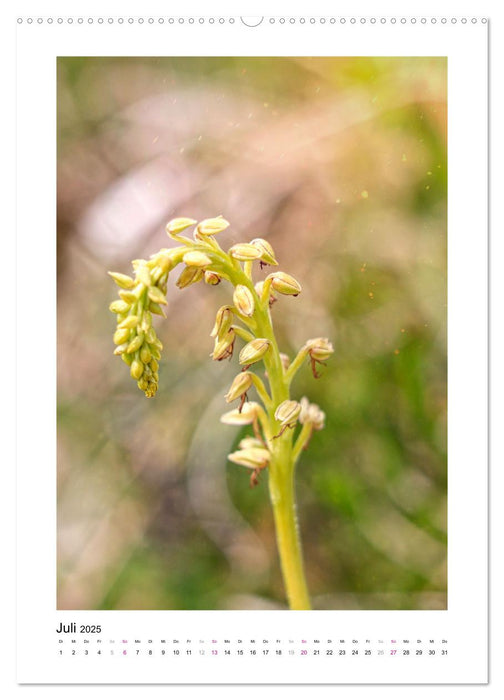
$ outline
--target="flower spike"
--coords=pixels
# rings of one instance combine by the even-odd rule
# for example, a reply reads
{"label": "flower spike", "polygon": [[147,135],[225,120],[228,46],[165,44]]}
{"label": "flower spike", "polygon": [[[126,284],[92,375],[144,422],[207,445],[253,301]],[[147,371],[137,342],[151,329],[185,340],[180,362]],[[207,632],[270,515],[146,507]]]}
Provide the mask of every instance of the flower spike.
{"label": "flower spike", "polygon": [[[271,308],[274,301],[281,305],[281,295],[296,296],[301,292],[301,284],[288,273],[276,270],[259,281],[254,274],[267,265],[278,267],[278,261],[271,245],[264,237],[233,244],[226,253],[214,238],[230,225],[223,215],[201,221],[185,217],[173,218],[166,226],[166,233],[180,245],[170,248],[163,248],[148,259],[137,259],[132,262],[133,275],[109,272],[117,288],[117,298],[110,303],[109,309],[115,315],[114,352],[128,366],[131,377],[148,398],[154,397],[158,388],[162,346],[153,324],[153,316],[166,316],[165,309],[170,309],[168,288],[169,274],[177,265],[183,265],[175,284],[180,290],[202,281],[211,286],[226,282],[233,287],[227,302],[218,309],[211,335],[213,342],[212,358],[217,361],[232,358],[236,343],[242,344],[238,358],[243,370],[234,377],[224,398],[227,404],[237,401],[239,405],[220,416],[221,424],[242,427],[250,426],[248,435],[241,436],[237,449],[228,454],[229,461],[250,470],[250,487],[258,486],[261,473],[268,468],[272,504],[275,514],[280,554],[290,606],[295,609],[309,609],[310,605],[304,575],[292,494],[292,479],[295,465],[314,433],[324,427],[325,413],[305,397],[298,401],[291,398],[291,383],[297,371],[309,360],[314,376],[318,377],[317,364],[323,364],[335,350],[328,338],[314,338],[307,341],[292,361],[279,350],[273,327]],[[248,401],[248,392],[254,386],[258,401]],[[192,239],[181,234],[192,225],[194,230]]]}

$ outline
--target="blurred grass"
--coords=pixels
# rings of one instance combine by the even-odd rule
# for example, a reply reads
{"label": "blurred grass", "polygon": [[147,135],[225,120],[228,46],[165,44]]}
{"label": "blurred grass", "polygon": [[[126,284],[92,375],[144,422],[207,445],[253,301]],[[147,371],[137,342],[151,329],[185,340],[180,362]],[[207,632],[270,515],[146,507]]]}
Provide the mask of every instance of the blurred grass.
{"label": "blurred grass", "polygon": [[307,396],[327,413],[326,429],[314,435],[297,471],[298,509],[309,582],[316,608],[425,609],[446,607],[446,61],[441,58],[71,58],[58,59],[58,608],[67,609],[216,609],[284,607],[265,473],[257,489],[249,489],[247,471],[226,462],[226,456],[246,433],[220,424],[217,417],[227,409],[223,397],[237,363],[210,363],[210,333],[216,308],[229,300],[228,289],[195,286],[181,292],[171,284],[169,318],[157,326],[164,346],[157,399],[146,401],[128,377],[127,369],[112,353],[113,319],[107,310],[115,292],[105,270],[128,271],[130,258],[146,256],[167,244],[163,223],[176,214],[202,218],[223,212],[233,227],[221,236],[223,246],[261,235],[271,240],[283,268],[303,283],[299,299],[282,298],[272,309],[282,350],[293,356],[306,337],[328,336],[337,350],[317,381],[306,366],[294,383],[295,397]]}

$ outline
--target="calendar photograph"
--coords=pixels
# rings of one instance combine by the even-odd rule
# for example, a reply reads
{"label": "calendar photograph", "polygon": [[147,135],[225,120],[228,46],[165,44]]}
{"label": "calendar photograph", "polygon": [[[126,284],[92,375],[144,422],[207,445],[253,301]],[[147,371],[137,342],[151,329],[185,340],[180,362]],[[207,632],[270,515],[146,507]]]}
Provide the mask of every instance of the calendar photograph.
{"label": "calendar photograph", "polygon": [[445,56],[257,57],[224,56],[60,56],[57,60],[57,610],[130,611],[447,610],[447,60]]}

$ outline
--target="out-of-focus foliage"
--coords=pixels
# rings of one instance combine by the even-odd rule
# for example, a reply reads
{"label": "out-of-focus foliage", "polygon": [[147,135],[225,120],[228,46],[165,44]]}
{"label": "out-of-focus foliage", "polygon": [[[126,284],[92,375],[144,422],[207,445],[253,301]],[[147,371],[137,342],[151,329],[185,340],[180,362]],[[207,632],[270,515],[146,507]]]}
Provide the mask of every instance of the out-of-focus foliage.
{"label": "out-of-focus foliage", "polygon": [[58,607],[65,609],[239,609],[284,607],[265,473],[258,488],[249,490],[247,471],[225,460],[245,432],[218,423],[226,407],[223,396],[238,364],[212,362],[210,332],[218,306],[229,301],[229,288],[196,285],[181,291],[170,282],[168,319],[156,323],[164,347],[158,396],[147,401],[130,381],[128,368],[112,355],[114,320],[107,308],[115,293],[107,269],[129,272],[130,261],[171,245],[164,232],[164,222],[175,216],[207,217],[222,214],[233,224],[219,239],[223,245],[261,236],[271,241],[281,266],[304,285],[299,298],[282,297],[272,309],[283,351],[292,355],[308,337],[329,336],[337,350],[318,381],[306,366],[295,381],[294,398],[306,395],[327,413],[327,428],[315,435],[297,470],[299,519],[314,606],[323,609],[428,609],[446,607],[446,61],[440,58],[61,58],[58,63],[58,501]]}

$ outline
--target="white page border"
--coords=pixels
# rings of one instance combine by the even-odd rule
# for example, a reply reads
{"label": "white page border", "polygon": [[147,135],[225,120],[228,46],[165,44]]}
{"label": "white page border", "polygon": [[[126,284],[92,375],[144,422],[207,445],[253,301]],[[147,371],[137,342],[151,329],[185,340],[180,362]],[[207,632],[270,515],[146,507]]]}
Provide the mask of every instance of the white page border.
{"label": "white page border", "polygon": [[[449,610],[445,611],[324,611],[346,635],[368,636],[387,625],[396,637],[420,634],[450,637],[450,675],[445,664],[427,679],[423,670],[415,680],[411,668],[393,669],[393,682],[486,682],[486,417],[487,327],[486,304],[486,129],[487,84],[486,77],[486,29],[481,20],[454,23],[410,18],[361,23],[358,17],[355,23],[297,24],[266,24],[254,30],[230,23],[196,23],[151,23],[121,23],[104,24],[75,21],[71,24],[24,19],[18,33],[18,306],[31,308],[23,280],[27,275],[38,280],[47,310],[45,316],[32,316],[30,328],[19,326],[18,362],[23,371],[18,378],[18,520],[19,680],[26,682],[64,682],[65,669],[56,669],[51,655],[56,621],[65,616],[55,610],[55,399],[55,278],[55,144],[56,55],[95,55],[165,55],[168,35],[171,55],[187,55],[187,45],[193,55],[448,55],[449,128],[448,133],[449,171],[448,197],[449,247],[448,325],[449,351]],[[194,612],[139,613],[135,612],[79,613],[79,621],[105,619],[117,629],[135,620],[135,630],[146,624],[153,635],[153,627],[182,617],[184,626],[194,623],[199,630],[210,617],[213,628],[222,626],[224,616],[229,629],[274,630],[281,626],[287,635],[293,614],[298,627],[303,614],[303,630],[320,629],[320,613],[253,613],[253,625],[247,612],[204,613]],[[199,682],[259,682],[256,672],[235,677],[213,670]],[[368,682],[391,682],[389,667],[378,669]],[[50,652],[32,659],[26,645],[27,639]],[[260,682],[295,682],[297,677],[277,678],[273,667]],[[44,347],[34,363],[32,337],[45,338]],[[358,669],[351,679],[324,677],[319,682],[349,682],[361,680]],[[138,667],[132,670],[131,682],[146,681]],[[93,682],[115,682],[107,672]],[[149,682],[167,682],[166,674],[152,678]],[[82,668],[82,681],[89,679],[90,670]],[[66,681],[79,682],[74,671]],[[478,640],[477,652],[467,637]],[[259,43],[256,31],[263,29]]]}

